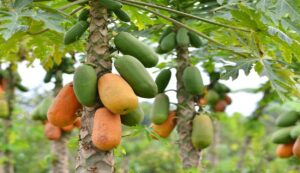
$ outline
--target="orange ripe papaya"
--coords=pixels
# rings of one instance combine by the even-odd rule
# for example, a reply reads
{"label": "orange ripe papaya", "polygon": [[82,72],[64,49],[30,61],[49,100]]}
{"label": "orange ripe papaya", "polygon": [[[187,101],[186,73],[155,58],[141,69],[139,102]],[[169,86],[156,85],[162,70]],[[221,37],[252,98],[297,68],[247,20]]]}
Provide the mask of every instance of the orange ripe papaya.
{"label": "orange ripe papaya", "polygon": [[120,115],[111,113],[107,108],[99,108],[95,113],[93,124],[92,137],[92,141],[95,147],[103,151],[107,151],[112,149],[119,145],[121,141],[122,127],[121,122]]}
{"label": "orange ripe papaya", "polygon": [[70,84],[65,85],[59,92],[52,104],[49,108],[47,115],[48,121],[54,125],[60,127],[64,127],[74,123],[77,117],[76,115],[76,111],[82,107],[80,103],[78,101],[75,95],[73,88],[73,83],[68,83]]}
{"label": "orange ripe papaya", "polygon": [[45,135],[47,139],[52,140],[59,140],[61,136],[61,130],[60,128],[55,126],[49,122],[46,122],[45,126],[44,127],[44,135]]}
{"label": "orange ripe papaya", "polygon": [[293,149],[293,155],[298,158],[300,159],[300,137],[298,137],[294,144]]}
{"label": "orange ripe papaya", "polygon": [[[153,130],[153,132],[157,134],[159,136],[163,138],[167,138],[169,136],[176,125],[177,122],[176,117],[176,113],[177,112],[173,111],[169,113],[168,118],[165,122],[159,125],[153,123],[151,126]],[[155,136],[152,135],[150,136],[154,139],[158,139]]]}
{"label": "orange ripe papaya", "polygon": [[279,144],[277,147],[276,151],[276,155],[281,158],[287,158],[292,156],[293,154],[293,147],[294,143],[290,143],[288,144]]}
{"label": "orange ripe papaya", "polygon": [[226,95],[224,100],[226,101],[227,105],[230,105],[232,102],[232,100],[230,96]]}
{"label": "orange ripe papaya", "polygon": [[206,103],[208,103],[206,98],[202,97],[200,99],[199,97],[198,104],[200,106],[204,106],[208,104]]}
{"label": "orange ripe papaya", "polygon": [[120,115],[126,114],[133,111],[137,108],[138,104],[138,98],[135,94],[133,90],[130,86],[123,78],[118,75],[110,73],[105,74],[99,78],[98,83],[98,90],[100,98],[105,107],[115,114],[122,114]]}
{"label": "orange ripe papaya", "polygon": [[69,124],[71,125],[68,125],[64,127],[60,128],[65,132],[70,132],[74,129],[74,125],[73,124]]}
{"label": "orange ripe papaya", "polygon": [[75,120],[74,125],[74,126],[80,129],[81,127],[81,117],[79,117]]}
{"label": "orange ripe papaya", "polygon": [[214,111],[219,112],[224,112],[226,108],[227,104],[228,103],[224,100],[219,100],[219,102],[218,100],[214,106]]}

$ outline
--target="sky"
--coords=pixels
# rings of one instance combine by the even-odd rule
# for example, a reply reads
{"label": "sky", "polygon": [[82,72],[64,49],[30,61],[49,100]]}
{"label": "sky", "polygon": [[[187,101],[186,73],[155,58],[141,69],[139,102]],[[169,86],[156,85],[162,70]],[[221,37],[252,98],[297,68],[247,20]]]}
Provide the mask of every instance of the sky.
{"label": "sky", "polygon": [[[51,91],[54,87],[53,83],[44,84],[43,79],[46,73],[38,61],[35,61],[31,67],[27,67],[26,63],[24,62],[19,65],[18,71],[22,78],[22,84],[28,87],[31,90],[23,95],[26,97],[30,97],[35,96],[32,94],[37,92],[42,94],[46,91]],[[257,102],[261,99],[262,95],[261,93],[257,94],[248,93],[244,92],[235,92],[229,94],[233,101],[231,105],[226,108],[226,112],[230,115],[235,112],[239,112],[245,116],[249,116],[255,110]],[[226,85],[233,91],[249,88],[258,88],[261,84],[266,82],[268,78],[258,76],[253,70],[247,77],[241,70],[239,76],[235,81],[230,80],[226,81],[221,80],[220,82]],[[176,85],[175,70],[172,70],[172,75],[171,80],[166,90],[171,89],[175,89]],[[63,77],[64,84],[71,82],[73,78],[73,75],[64,74]],[[176,103],[176,92],[167,92],[171,102]],[[209,83],[209,77],[202,72],[202,76],[205,86]],[[157,69],[150,69],[149,71],[154,80],[158,73],[152,73],[157,70]],[[139,101],[146,101],[153,102],[153,99],[141,99],[140,97]],[[113,73],[117,73],[115,69],[113,69]]]}

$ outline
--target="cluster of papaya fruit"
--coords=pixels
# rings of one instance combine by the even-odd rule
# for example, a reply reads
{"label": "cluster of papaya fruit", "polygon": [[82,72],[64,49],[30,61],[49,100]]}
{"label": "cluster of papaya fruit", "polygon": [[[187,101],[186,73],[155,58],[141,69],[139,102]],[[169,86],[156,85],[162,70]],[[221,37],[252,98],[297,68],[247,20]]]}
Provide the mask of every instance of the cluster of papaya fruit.
{"label": "cluster of papaya fruit", "polygon": [[[89,9],[83,9],[79,15],[78,18],[78,20],[75,25],[70,28],[66,33],[64,37],[64,44],[68,45],[69,44],[73,43],[80,39],[80,38],[85,32],[88,29],[89,25],[88,19],[90,14]],[[114,0],[100,0],[101,5],[102,5],[107,8],[109,14],[112,15],[112,13],[114,13],[118,19],[124,22],[130,22],[130,18],[128,14],[124,11],[122,9],[122,3],[119,2]]]}
{"label": "cluster of papaya fruit", "polygon": [[202,44],[202,42],[198,35],[192,32],[190,32],[184,28],[180,28],[176,29],[174,27],[168,26],[163,32],[159,40],[159,45],[156,50],[157,53],[162,54],[167,53],[171,51],[177,46],[184,47],[188,47],[190,44],[192,47],[199,48]]}
{"label": "cluster of papaya fruit", "polygon": [[[136,125],[143,120],[144,114],[138,102],[138,97],[149,98],[155,97],[158,89],[156,84],[145,67],[154,67],[158,62],[158,57],[152,49],[142,42],[130,34],[125,32],[121,32],[115,37],[114,42],[118,50],[124,54],[122,57],[115,57],[114,65],[119,74],[107,73],[99,77],[98,76],[94,65],[88,64],[84,64],[78,67],[75,71],[73,82],[68,84],[61,89],[48,110],[47,114],[48,122],[60,128],[73,124],[77,117],[76,113],[81,109],[83,105],[87,107],[100,106],[96,111],[94,117],[94,121],[92,133],[92,141],[95,147],[104,151],[110,150],[118,145],[121,141],[122,124],[130,126]],[[102,105],[98,105],[99,101]]]}
{"label": "cluster of papaya fruit", "polygon": [[[151,137],[155,140],[157,135],[163,138],[167,138],[175,127],[177,122],[176,111],[169,111],[169,98],[164,92],[171,78],[171,69],[163,69],[158,75],[155,81],[157,85],[159,94],[156,95],[150,116],[152,122],[151,126],[154,133]],[[211,119],[208,115],[204,114],[199,114],[194,117],[192,125],[192,134],[191,141],[195,149],[203,149],[207,147],[212,143],[213,137],[213,125]],[[183,76],[183,82],[185,91],[192,95],[197,96],[202,95],[204,91],[204,87],[201,74],[197,67],[190,66],[184,69]]]}
{"label": "cluster of papaya fruit", "polygon": [[231,104],[232,103],[232,99],[231,98],[228,94],[230,91],[230,89],[225,85],[219,82],[215,82],[207,86],[205,92],[204,90],[204,94],[199,97],[198,101],[198,105],[201,106],[209,105],[212,111],[217,112],[224,112],[227,106]]}
{"label": "cluster of papaya fruit", "polygon": [[276,151],[276,155],[281,158],[288,158],[294,156],[298,158],[300,158],[300,124],[296,124],[300,119],[300,112],[294,111],[290,111],[286,113],[279,116],[276,120],[276,126],[280,128],[272,134],[272,142],[276,144],[278,144]]}
{"label": "cluster of papaya fruit", "polygon": [[62,81],[62,73],[71,74],[73,74],[75,70],[74,66],[75,62],[72,58],[63,57],[61,63],[59,65],[55,64],[54,65],[50,70],[48,70],[44,78],[44,82],[47,83],[49,83],[54,76],[58,83]]}
{"label": "cluster of papaya fruit", "polygon": [[44,126],[44,134],[48,140],[59,140],[62,134],[62,131],[67,132],[71,132],[75,127],[80,128],[81,126],[81,118],[79,117],[73,122],[75,123],[62,127],[57,127],[47,120],[47,113],[49,108],[52,104],[54,99],[51,97],[46,97],[36,107],[32,112],[31,115],[33,119],[33,120],[37,120],[42,122]]}
{"label": "cluster of papaya fruit", "polygon": [[[5,97],[5,92],[8,88],[8,81],[9,77],[8,70],[0,70],[0,118],[4,118],[4,119],[8,118],[9,114],[9,106],[7,101]],[[13,77],[14,75],[13,81],[11,81],[13,86],[15,86],[19,91],[23,92],[27,92],[28,90],[29,89],[21,84],[21,79],[20,75],[16,72],[14,72]]]}

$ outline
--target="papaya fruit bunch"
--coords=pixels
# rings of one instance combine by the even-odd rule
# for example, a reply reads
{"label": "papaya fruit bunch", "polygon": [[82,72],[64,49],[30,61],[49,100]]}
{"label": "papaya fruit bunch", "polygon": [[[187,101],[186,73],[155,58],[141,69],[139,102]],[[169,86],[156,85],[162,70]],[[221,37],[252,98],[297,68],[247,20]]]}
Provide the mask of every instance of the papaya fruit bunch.
{"label": "papaya fruit bunch", "polygon": [[121,144],[122,124],[129,126],[133,126],[138,124],[144,119],[144,114],[138,102],[138,97],[148,98],[152,98],[156,96],[159,91],[155,82],[145,67],[154,67],[158,62],[158,56],[151,48],[127,32],[121,32],[114,38],[114,42],[117,49],[124,55],[115,57],[114,66],[119,74],[109,73],[98,76],[96,71],[97,65],[88,63],[80,65],[75,71],[74,75],[73,82],[66,85],[61,89],[50,106],[47,113],[47,121],[54,125],[61,128],[73,124],[77,117],[76,113],[84,106],[89,107],[98,107],[94,115],[94,123],[92,131],[92,141],[95,147],[104,151],[110,150]]}
{"label": "papaya fruit bunch", "polygon": [[[7,70],[0,70],[0,118],[7,119],[9,115],[9,105],[5,97],[5,91],[8,89],[9,75]],[[12,81],[10,81],[14,83],[12,85],[16,87],[19,91],[24,92],[28,91],[28,88],[22,85],[21,83],[21,79],[20,75],[16,72],[14,72],[13,76],[14,76],[13,80]]]}
{"label": "papaya fruit bunch", "polygon": [[74,66],[75,62],[72,58],[68,58],[64,57],[59,65],[58,64],[54,64],[54,66],[52,68],[48,70],[44,78],[44,81],[45,83],[49,83],[53,77],[57,80],[60,81],[62,81],[62,75],[60,74],[64,73],[68,74],[72,74],[76,71],[75,70]]}
{"label": "papaya fruit bunch", "polygon": [[300,158],[300,126],[299,122],[300,118],[300,112],[294,111],[289,111],[279,116],[276,120],[276,125],[278,128],[272,135],[272,142],[276,144],[277,144],[276,155],[281,158],[288,158],[294,156],[297,158]]}
{"label": "papaya fruit bunch", "polygon": [[79,116],[74,122],[74,123],[60,128],[47,121],[47,113],[49,108],[53,102],[54,98],[52,97],[45,97],[36,107],[33,111],[32,110],[31,116],[33,120],[40,121],[43,123],[44,127],[44,134],[47,139],[52,140],[59,140],[61,136],[62,132],[71,132],[75,127],[80,128],[81,126],[81,119]]}
{"label": "papaya fruit bunch", "polygon": [[[90,14],[89,9],[85,8],[80,12],[79,16],[78,14],[78,19],[76,23],[65,33],[64,38],[64,44],[67,45],[68,45],[75,42],[79,40],[89,27],[89,23],[88,21]],[[109,14],[112,15],[112,12],[120,21],[125,22],[130,22],[130,18],[128,14],[124,11],[122,9],[122,3],[119,2],[114,0],[100,0],[101,5],[102,5],[107,8]]]}
{"label": "papaya fruit bunch", "polygon": [[[154,139],[157,139],[158,136],[162,138],[167,138],[175,127],[177,120],[175,111],[169,111],[169,105],[170,105],[168,96],[164,93],[167,86],[171,78],[171,69],[163,69],[157,76],[155,81],[157,85],[159,94],[156,95],[152,109],[150,115],[151,123],[152,121],[151,127],[153,131],[153,135],[150,136]],[[213,124],[210,116],[204,113],[200,113],[195,116],[192,122],[192,136],[191,141],[193,145],[196,149],[203,149],[207,147],[212,143],[213,137]],[[197,67],[191,66],[185,69],[183,73],[183,82],[185,91],[192,95],[196,97],[202,95],[205,87],[203,83],[201,74]],[[183,104],[179,106],[184,106]]]}
{"label": "papaya fruit bunch", "polygon": [[201,47],[202,43],[201,38],[200,40],[199,36],[192,32],[190,32],[184,28],[176,28],[169,26],[163,32],[159,40],[159,44],[156,50],[157,53],[162,54],[170,52],[178,46],[182,47],[186,47],[191,46],[197,48]]}
{"label": "papaya fruit bunch", "polygon": [[217,112],[224,112],[227,106],[231,104],[232,103],[232,99],[231,98],[228,94],[230,91],[230,89],[225,85],[219,82],[216,82],[212,83],[206,87],[204,94],[201,95],[198,100],[198,105],[202,107],[208,105],[212,111]]}

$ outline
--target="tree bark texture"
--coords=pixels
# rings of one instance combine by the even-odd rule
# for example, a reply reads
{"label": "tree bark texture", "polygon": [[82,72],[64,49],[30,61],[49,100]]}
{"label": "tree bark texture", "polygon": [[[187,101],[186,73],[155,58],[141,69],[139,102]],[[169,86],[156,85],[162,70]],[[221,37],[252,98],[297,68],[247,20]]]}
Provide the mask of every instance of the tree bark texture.
{"label": "tree bark texture", "polygon": [[[111,151],[106,152],[98,150],[92,143],[91,136],[94,114],[96,110],[100,107],[100,102],[98,104],[92,107],[84,107],[82,118],[82,127],[80,131],[79,151],[78,152],[76,170],[77,173],[112,173],[114,170],[114,159],[113,152]],[[96,69],[98,78],[102,75],[108,72],[111,72],[111,61],[108,55],[110,55],[109,48],[108,27],[107,29],[108,21],[107,9],[100,5],[99,0],[92,0],[89,2],[91,7],[90,12],[91,19],[90,24],[90,33],[87,44],[87,63],[91,63],[96,65],[98,67]]]}
{"label": "tree bark texture", "polygon": [[178,105],[176,114],[178,118],[177,130],[179,135],[179,141],[180,155],[182,162],[184,168],[193,168],[198,167],[200,158],[200,151],[195,150],[191,143],[192,121],[195,115],[194,106],[195,102],[193,96],[185,91],[183,84],[183,73],[184,69],[190,65],[188,58],[189,54],[187,47],[177,47],[177,71],[176,75],[177,81],[177,93]]}
{"label": "tree bark texture", "polygon": [[[69,162],[68,158],[69,155],[67,145],[69,137],[69,134],[65,132],[62,131],[62,135],[60,139],[56,141],[52,141],[51,144],[51,152],[54,158],[52,162],[51,173],[69,173]],[[55,86],[54,91],[54,95],[55,97],[63,86],[62,76],[62,72],[61,71],[57,71],[55,76],[56,76]]]}

